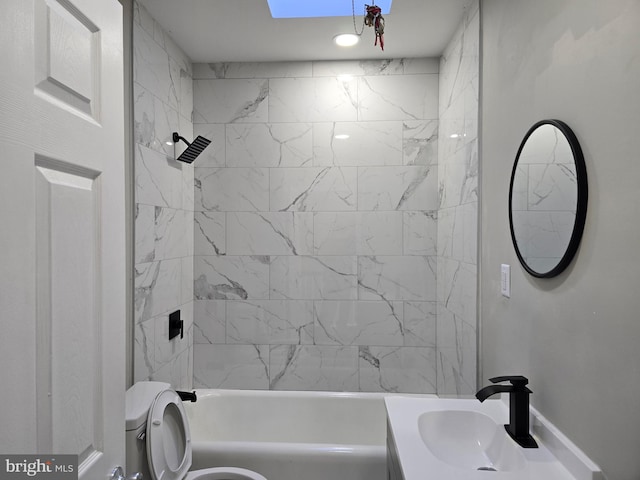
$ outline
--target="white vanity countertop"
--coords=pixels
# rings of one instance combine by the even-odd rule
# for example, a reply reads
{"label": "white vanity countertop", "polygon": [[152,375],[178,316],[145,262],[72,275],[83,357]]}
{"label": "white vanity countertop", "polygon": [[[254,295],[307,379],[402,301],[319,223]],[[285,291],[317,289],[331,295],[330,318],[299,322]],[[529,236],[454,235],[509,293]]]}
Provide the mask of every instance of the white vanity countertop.
{"label": "white vanity countertop", "polygon": [[[576,480],[575,476],[557,459],[535,434],[534,435],[540,448],[524,448],[517,446],[524,456],[525,462],[524,466],[515,470],[498,472],[480,471],[446,463],[435,456],[422,439],[418,426],[420,417],[423,413],[439,411],[467,411],[478,412],[488,416],[497,424],[501,425],[509,423],[508,407],[500,400],[489,400],[482,403],[475,399],[414,398],[409,397],[393,396],[385,399],[390,428],[393,435],[400,464],[405,480],[422,480],[429,478],[442,480],[457,479],[471,480],[475,479],[490,480],[492,474],[499,476],[500,480],[543,480]],[[516,443],[507,436],[508,441]]]}

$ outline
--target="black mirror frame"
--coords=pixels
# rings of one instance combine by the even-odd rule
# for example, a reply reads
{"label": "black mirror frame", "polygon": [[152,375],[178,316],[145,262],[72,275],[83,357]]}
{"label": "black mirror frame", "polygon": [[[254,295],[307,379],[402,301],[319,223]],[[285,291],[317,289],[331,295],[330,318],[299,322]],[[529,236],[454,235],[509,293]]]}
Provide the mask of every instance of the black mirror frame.
{"label": "black mirror frame", "polygon": [[[588,185],[586,167],[582,150],[576,136],[569,126],[560,120],[548,119],[535,123],[529,130],[520,144],[514,164],[511,177],[509,193],[509,217],[510,229],[513,245],[519,260],[524,269],[531,275],[538,278],[551,278],[557,276],[569,266],[577,252],[585,226],[588,200]],[[577,191],[576,216],[571,237],[564,254],[555,267],[546,272],[538,272],[532,269],[526,262],[519,249],[514,230],[512,205],[514,181],[521,153],[529,138],[538,127],[548,124],[555,126],[563,133],[569,144],[572,152],[576,170]]]}

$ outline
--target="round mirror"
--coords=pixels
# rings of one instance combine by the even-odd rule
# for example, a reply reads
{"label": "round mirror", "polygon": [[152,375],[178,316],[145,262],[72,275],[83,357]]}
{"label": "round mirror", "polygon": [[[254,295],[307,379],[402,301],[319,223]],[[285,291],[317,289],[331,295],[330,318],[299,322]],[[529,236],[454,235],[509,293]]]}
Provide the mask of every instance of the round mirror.
{"label": "round mirror", "polygon": [[585,163],[581,148],[572,130],[564,123],[558,120],[544,120],[535,124],[526,134],[519,148],[511,176],[509,210],[511,235],[518,258],[527,272],[536,277],[547,278],[558,275],[569,265],[577,250],[583,232],[586,215],[588,189]]}

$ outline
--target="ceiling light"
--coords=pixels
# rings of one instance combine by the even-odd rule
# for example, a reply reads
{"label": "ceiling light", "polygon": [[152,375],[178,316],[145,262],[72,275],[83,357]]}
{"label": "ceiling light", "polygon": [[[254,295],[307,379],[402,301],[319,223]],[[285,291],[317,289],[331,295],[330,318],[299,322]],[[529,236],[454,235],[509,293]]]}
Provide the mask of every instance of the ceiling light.
{"label": "ceiling light", "polygon": [[359,36],[351,33],[345,34],[340,34],[334,37],[334,41],[338,46],[345,47],[350,47],[356,45],[359,41]]}
{"label": "ceiling light", "polygon": [[336,139],[341,140],[345,140],[349,138],[350,136],[347,134],[338,134],[333,137]]}

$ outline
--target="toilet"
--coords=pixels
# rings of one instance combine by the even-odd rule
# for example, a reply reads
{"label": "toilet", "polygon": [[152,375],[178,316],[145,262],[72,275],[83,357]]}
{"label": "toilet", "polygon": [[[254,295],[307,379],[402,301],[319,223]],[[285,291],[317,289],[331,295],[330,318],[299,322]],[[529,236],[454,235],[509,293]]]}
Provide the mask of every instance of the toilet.
{"label": "toilet", "polygon": [[262,475],[246,469],[231,467],[220,467],[189,471],[192,464],[192,455],[190,431],[187,417],[181,399],[168,383],[158,382],[138,382],[126,391],[126,470],[128,474],[142,473],[144,480],[267,480]]}

